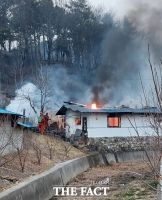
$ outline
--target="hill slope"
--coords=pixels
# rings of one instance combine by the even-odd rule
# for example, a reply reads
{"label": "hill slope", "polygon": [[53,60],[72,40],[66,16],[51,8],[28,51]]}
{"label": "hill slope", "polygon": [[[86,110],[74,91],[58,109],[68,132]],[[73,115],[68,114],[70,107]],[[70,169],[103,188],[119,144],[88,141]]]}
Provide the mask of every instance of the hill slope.
{"label": "hill slope", "polygon": [[10,187],[14,184],[22,181],[27,178],[39,173],[57,164],[65,161],[71,159],[83,156],[86,154],[83,152],[73,147],[70,143],[62,141],[61,139],[57,137],[53,137],[46,135],[40,135],[40,134],[27,131],[28,132],[24,133],[23,150],[19,151],[18,149],[16,153],[15,153],[5,156],[1,158],[1,163],[4,162],[6,163],[0,168],[0,190],[2,190],[8,187]]}

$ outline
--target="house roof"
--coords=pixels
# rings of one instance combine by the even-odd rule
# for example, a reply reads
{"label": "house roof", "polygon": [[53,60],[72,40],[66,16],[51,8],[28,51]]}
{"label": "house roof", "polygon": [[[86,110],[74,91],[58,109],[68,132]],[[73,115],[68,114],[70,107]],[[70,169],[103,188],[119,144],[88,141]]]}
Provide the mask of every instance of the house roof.
{"label": "house roof", "polygon": [[92,109],[81,105],[75,104],[71,104],[65,103],[58,111],[56,114],[57,115],[65,115],[67,109],[71,109],[73,111],[77,111],[83,113],[123,113],[140,114],[159,114],[161,113],[159,109],[155,107],[148,107],[139,109],[139,108],[120,107],[118,108],[108,108],[96,109]]}
{"label": "house roof", "polygon": [[24,127],[29,128],[33,127],[30,123],[26,123],[18,122],[16,123],[19,124],[19,125]]}
{"label": "house roof", "polygon": [[9,111],[5,109],[0,108],[0,114],[4,114],[13,115],[23,116],[23,115],[15,112]]}

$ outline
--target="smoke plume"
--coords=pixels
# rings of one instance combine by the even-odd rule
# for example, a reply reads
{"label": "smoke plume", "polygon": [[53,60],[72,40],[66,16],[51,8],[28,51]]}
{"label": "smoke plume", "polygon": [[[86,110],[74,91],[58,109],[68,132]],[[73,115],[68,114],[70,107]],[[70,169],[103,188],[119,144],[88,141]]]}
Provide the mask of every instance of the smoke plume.
{"label": "smoke plume", "polygon": [[[79,77],[73,74],[69,74],[67,70],[63,66],[59,65],[55,65],[48,68],[48,70],[46,66],[46,70],[50,72],[48,77],[47,76],[48,81],[41,85],[41,81],[37,86],[37,82],[36,80],[34,84],[34,78],[30,78],[33,80],[33,83],[29,82],[25,83],[23,86],[16,90],[16,96],[10,103],[6,108],[7,109],[18,113],[23,114],[23,110],[24,108],[26,112],[25,114],[27,118],[28,116],[32,122],[33,120],[35,124],[38,116],[41,110],[41,92],[48,92],[45,102],[44,113],[48,110],[52,110],[54,114],[61,107],[64,101],[71,101],[88,102],[89,97],[90,96],[85,94],[90,94],[88,86],[82,82]],[[34,108],[33,110],[31,106],[31,104]],[[39,79],[39,76],[36,78]]]}
{"label": "smoke plume", "polygon": [[139,32],[140,31],[144,31],[146,34],[145,39],[147,43],[148,44],[149,44],[152,50],[151,52],[157,61],[158,60],[161,58],[162,54],[162,33],[161,35],[162,29],[162,5],[160,0],[155,0],[154,2],[150,1],[141,1],[137,3],[134,3],[134,10],[133,8],[129,11],[128,16],[130,20]]}
{"label": "smoke plume", "polygon": [[[52,81],[53,89],[52,87],[53,93],[48,102],[46,109],[50,108],[56,111],[58,110],[64,101],[69,101],[78,102],[84,104],[88,104],[92,101],[98,103],[102,106],[108,105],[109,106],[114,106],[120,104],[125,104],[132,107],[140,104],[140,100],[139,96],[142,94],[140,76],[145,87],[149,89],[152,81],[149,71],[148,54],[148,43],[150,47],[151,57],[154,61],[158,62],[162,55],[162,34],[161,36],[162,28],[162,6],[160,0],[155,0],[153,4],[152,1],[137,1],[124,0],[130,9],[127,13],[125,18],[113,24],[106,34],[102,44],[102,62],[96,71],[93,77],[88,80],[89,85],[85,83],[81,76],[78,74],[73,74],[66,70],[66,68],[60,65],[51,66],[51,71],[50,78]],[[39,95],[35,95],[39,92],[35,85],[29,83],[17,91],[17,96],[7,108],[17,112],[22,112],[23,107],[28,108],[27,102],[24,103],[20,101],[20,97],[23,97],[21,92],[27,85],[30,88],[29,93],[32,98],[32,101],[35,105],[38,111],[40,110]],[[32,111],[28,109],[27,115],[31,115]]]}
{"label": "smoke plume", "polygon": [[[152,1],[126,1],[131,9],[127,11],[127,15],[117,26],[113,26],[108,32],[103,42],[102,48],[103,54],[102,61],[102,65],[98,69],[96,76],[93,82],[92,92],[93,94],[93,101],[98,101],[101,105],[103,104],[114,105],[122,103],[127,102],[126,97],[134,100],[139,105],[141,101],[137,101],[142,92],[141,89],[141,82],[139,74],[140,73],[143,84],[147,91],[150,89],[151,81],[150,70],[148,60],[148,46],[149,44],[151,57],[153,63],[158,63],[162,55],[162,37],[161,33],[162,25],[162,7],[159,0],[158,0],[153,3]],[[130,107],[134,104],[130,101]]]}

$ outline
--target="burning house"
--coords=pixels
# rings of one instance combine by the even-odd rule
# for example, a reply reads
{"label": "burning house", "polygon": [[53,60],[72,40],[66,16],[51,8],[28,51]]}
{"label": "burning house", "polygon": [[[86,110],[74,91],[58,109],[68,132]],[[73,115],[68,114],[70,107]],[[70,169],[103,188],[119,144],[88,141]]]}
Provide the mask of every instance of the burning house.
{"label": "burning house", "polygon": [[119,106],[112,108],[98,108],[93,104],[91,109],[87,106],[71,102],[65,102],[55,115],[65,115],[65,123],[68,124],[70,134],[75,134],[76,129],[80,129],[83,131],[88,131],[88,137],[113,137],[120,136],[118,137],[133,136],[137,136],[137,132],[135,130],[136,128],[141,136],[147,133],[148,135],[153,133],[153,130],[150,122],[149,124],[148,116],[153,118],[162,114],[160,112],[156,107],[135,108],[131,108],[124,106]]}
{"label": "burning house", "polygon": [[5,155],[13,152],[16,151],[17,148],[21,149],[22,148],[23,132],[23,128],[19,125],[18,125],[17,121],[20,116],[22,116],[22,115],[15,112],[13,112],[0,108],[0,145],[0,155]]}

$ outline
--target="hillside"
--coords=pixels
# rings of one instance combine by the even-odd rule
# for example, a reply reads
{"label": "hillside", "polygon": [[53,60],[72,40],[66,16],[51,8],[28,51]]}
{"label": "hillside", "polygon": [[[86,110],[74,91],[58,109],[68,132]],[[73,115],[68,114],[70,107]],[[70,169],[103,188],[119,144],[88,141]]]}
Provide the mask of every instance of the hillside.
{"label": "hillside", "polygon": [[62,141],[60,138],[46,135],[41,135],[37,133],[34,133],[29,131],[29,132],[24,133],[24,141],[23,143],[24,147],[22,151],[14,153],[11,155],[5,156],[0,160],[6,163],[0,168],[0,190],[2,190],[6,188],[11,186],[16,183],[21,182],[25,179],[40,173],[45,170],[57,164],[65,161],[71,159],[83,156],[85,155],[85,153],[73,147],[70,143]]}

